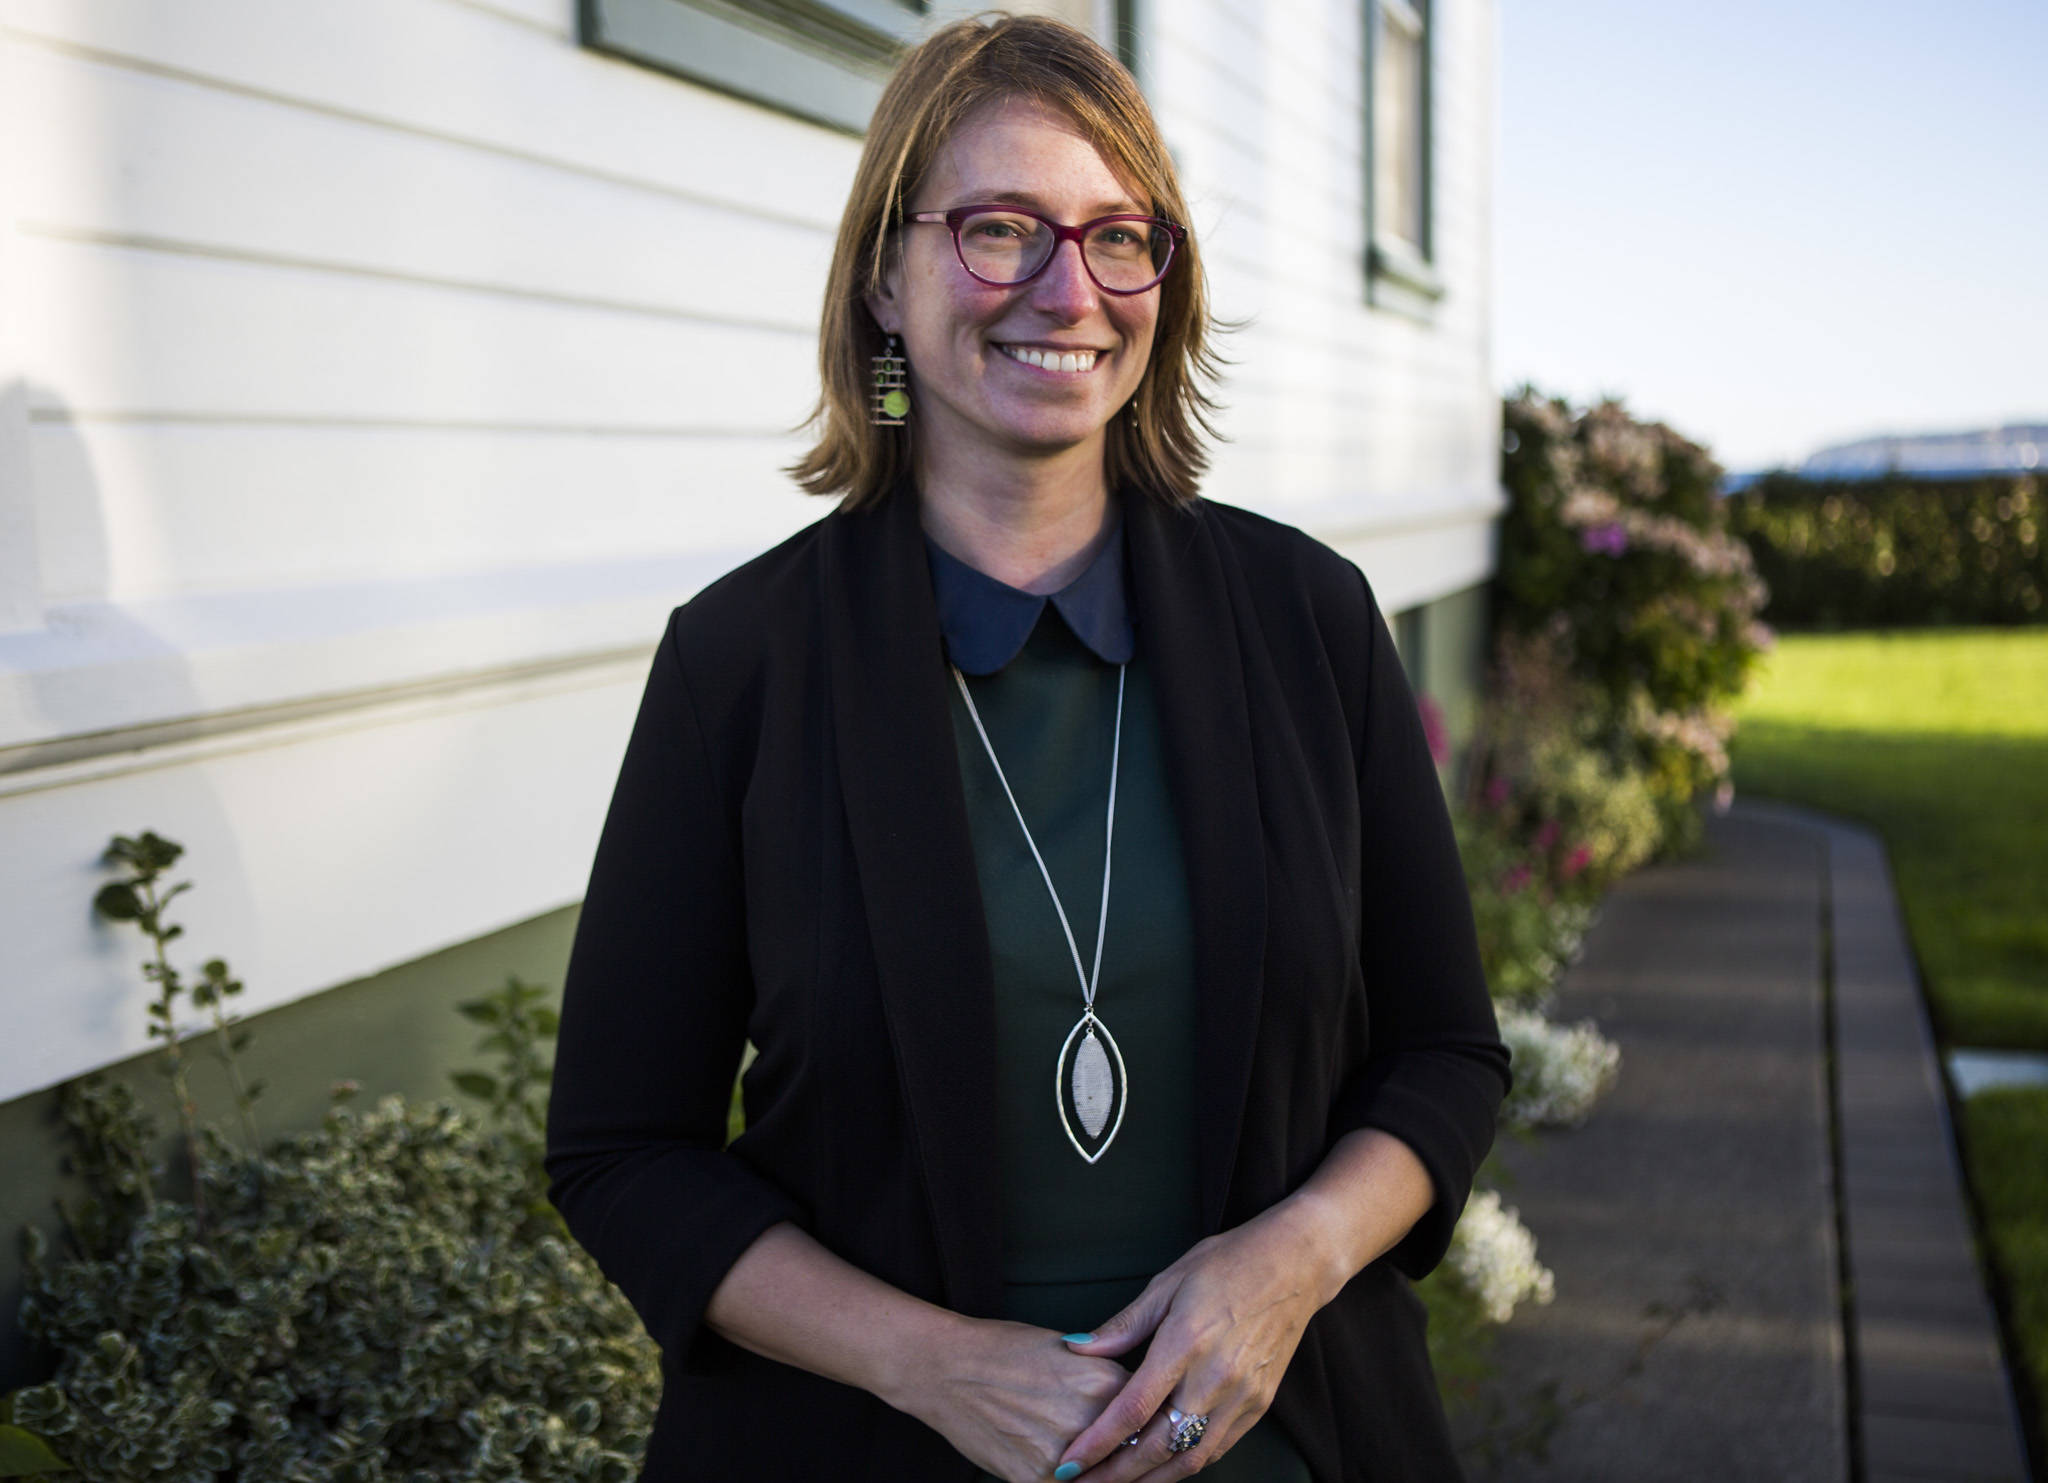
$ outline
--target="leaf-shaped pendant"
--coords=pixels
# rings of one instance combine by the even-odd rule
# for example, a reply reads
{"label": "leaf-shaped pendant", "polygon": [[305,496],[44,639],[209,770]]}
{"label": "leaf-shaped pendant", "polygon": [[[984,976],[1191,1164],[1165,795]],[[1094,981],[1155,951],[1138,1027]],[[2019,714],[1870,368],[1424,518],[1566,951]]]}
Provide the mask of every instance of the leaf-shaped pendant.
{"label": "leaf-shaped pendant", "polygon": [[[1123,1059],[1113,1036],[1090,1009],[1077,1022],[1063,1046],[1056,1071],[1056,1095],[1062,1125],[1078,1153],[1091,1164],[1101,1158],[1118,1131],[1128,1101]],[[1076,1121],[1088,1142],[1075,1132]]]}
{"label": "leaf-shaped pendant", "polygon": [[1074,1060],[1072,1075],[1073,1102],[1083,1128],[1091,1139],[1099,1138],[1108,1120],[1114,1095],[1113,1079],[1107,1055],[1097,1037],[1091,1033],[1085,1035]]}

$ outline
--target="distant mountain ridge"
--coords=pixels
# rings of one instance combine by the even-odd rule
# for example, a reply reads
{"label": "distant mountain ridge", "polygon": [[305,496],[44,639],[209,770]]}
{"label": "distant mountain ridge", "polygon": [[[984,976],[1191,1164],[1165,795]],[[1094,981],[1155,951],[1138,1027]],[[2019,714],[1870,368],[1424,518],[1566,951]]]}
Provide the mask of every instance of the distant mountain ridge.
{"label": "distant mountain ridge", "polygon": [[1964,476],[1987,473],[2022,472],[2040,467],[2048,458],[2048,421],[1958,432],[1872,436],[1823,448],[1807,457],[1796,471],[1806,478],[1860,478],[1896,471],[1907,474]]}

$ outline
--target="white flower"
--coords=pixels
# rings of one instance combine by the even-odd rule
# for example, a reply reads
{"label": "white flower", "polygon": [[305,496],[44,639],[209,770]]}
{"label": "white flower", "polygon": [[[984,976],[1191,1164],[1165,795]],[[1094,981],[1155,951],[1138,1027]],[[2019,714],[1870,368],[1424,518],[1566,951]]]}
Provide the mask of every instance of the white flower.
{"label": "white flower", "polygon": [[1505,1323],[1524,1299],[1547,1305],[1554,1297],[1554,1274],[1536,1260],[1536,1240],[1512,1208],[1503,1209],[1497,1191],[1475,1191],[1455,1229],[1446,1260],[1457,1280],[1476,1300],[1489,1322]]}
{"label": "white flower", "polygon": [[1596,1101],[1610,1089],[1618,1074],[1620,1048],[1600,1034],[1591,1020],[1567,1027],[1554,1024],[1535,1012],[1502,1004],[1496,1010],[1502,1039],[1511,1050],[1514,1086],[1501,1110],[1502,1120],[1518,1126],[1575,1126],[1583,1122]]}

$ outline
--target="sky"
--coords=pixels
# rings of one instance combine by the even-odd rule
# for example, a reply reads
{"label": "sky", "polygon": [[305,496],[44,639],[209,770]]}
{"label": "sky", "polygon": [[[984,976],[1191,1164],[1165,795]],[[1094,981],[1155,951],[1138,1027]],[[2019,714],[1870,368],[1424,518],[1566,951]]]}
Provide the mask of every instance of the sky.
{"label": "sky", "polygon": [[1504,390],[1525,382],[1581,403],[1605,393],[1703,443],[1734,473],[1793,463],[1822,446],[1876,433],[1952,431],[2048,416],[2048,1],[1738,0],[1499,0],[1500,109],[1496,191],[1496,368]]}

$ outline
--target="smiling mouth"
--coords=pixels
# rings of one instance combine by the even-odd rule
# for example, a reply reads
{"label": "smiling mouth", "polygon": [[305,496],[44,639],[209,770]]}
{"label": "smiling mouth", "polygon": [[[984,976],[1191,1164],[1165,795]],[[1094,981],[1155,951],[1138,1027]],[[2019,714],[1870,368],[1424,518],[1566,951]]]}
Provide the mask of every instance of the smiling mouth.
{"label": "smiling mouth", "polygon": [[1064,352],[1033,347],[1000,344],[996,347],[1011,359],[1044,370],[1068,373],[1083,373],[1093,370],[1099,352],[1092,350]]}

